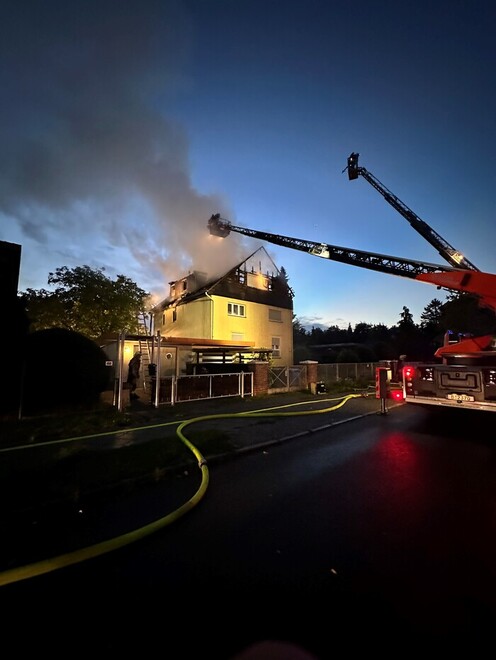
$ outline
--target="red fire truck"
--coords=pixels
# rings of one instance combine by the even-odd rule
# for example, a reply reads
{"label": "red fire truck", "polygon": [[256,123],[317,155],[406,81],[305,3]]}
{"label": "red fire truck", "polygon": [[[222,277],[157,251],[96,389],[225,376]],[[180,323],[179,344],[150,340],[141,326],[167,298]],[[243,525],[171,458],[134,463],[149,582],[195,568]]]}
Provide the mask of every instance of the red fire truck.
{"label": "red fire truck", "polygon": [[[468,293],[477,297],[480,305],[496,312],[496,274],[482,272],[414,213],[364,168],[358,166],[358,153],[352,153],[348,159],[347,172],[350,180],[363,176],[397,210],[410,222],[411,226],[433,245],[450,265],[446,266],[433,263],[427,263],[284,236],[234,225],[217,214],[212,215],[207,224],[211,234],[223,238],[234,232],[286,247],[306,252],[311,255],[376,271],[413,279],[434,285],[438,288]],[[483,410],[496,412],[496,338],[493,334],[480,337],[458,338],[455,342],[447,333],[444,345],[436,351],[433,361],[428,363],[407,363],[403,366],[401,388],[405,403],[427,406],[440,406]]]}

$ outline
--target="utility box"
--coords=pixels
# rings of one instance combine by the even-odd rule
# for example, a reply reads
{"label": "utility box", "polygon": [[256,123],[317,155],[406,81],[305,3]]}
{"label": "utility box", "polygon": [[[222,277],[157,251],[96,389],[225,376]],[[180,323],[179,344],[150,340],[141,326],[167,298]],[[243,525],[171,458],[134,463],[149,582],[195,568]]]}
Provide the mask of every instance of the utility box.
{"label": "utility box", "polygon": [[322,394],[326,392],[326,388],[324,382],[320,381],[316,382],[314,382],[310,383],[310,392],[315,395],[316,394]]}
{"label": "utility box", "polygon": [[392,370],[387,367],[376,367],[376,371],[375,388],[376,398],[381,399],[387,399],[389,394],[389,388],[392,376]]}

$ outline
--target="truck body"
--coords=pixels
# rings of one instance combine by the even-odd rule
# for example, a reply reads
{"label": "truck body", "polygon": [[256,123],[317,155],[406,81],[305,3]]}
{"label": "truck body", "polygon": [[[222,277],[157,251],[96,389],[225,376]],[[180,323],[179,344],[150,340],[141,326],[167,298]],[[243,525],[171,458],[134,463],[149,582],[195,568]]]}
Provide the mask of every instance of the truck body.
{"label": "truck body", "polygon": [[495,339],[491,334],[480,338],[458,339],[450,341],[446,335],[445,346],[435,351],[441,362],[415,363],[406,363],[402,369],[402,379],[404,402],[425,406],[439,406],[496,412],[496,350]]}
{"label": "truck body", "polygon": [[422,406],[437,406],[453,408],[459,408],[496,412],[496,366],[489,366],[484,359],[481,364],[457,364],[447,365],[435,363],[429,364],[406,365],[403,369],[403,395],[405,403],[414,404]]}

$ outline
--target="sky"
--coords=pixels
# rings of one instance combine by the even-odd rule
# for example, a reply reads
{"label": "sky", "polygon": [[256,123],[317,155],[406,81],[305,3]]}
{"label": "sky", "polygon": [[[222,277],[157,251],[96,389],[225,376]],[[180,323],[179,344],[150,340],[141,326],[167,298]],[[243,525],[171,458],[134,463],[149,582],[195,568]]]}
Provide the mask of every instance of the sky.
{"label": "sky", "polygon": [[284,267],[294,294],[294,314],[305,327],[354,326],[358,323],[395,325],[406,306],[416,322],[432,299],[445,300],[446,292],[432,285],[315,257],[305,252],[262,242],[235,232],[222,241],[209,236],[207,221],[214,212],[238,226],[301,239],[437,264],[446,262],[363,177],[350,182],[344,169],[351,152],[359,152],[361,165],[482,271],[496,273],[496,40],[496,6],[490,1],[398,1],[268,0],[4,0],[0,11],[0,240],[22,245],[19,290],[48,289],[48,274],[63,266],[101,268],[110,279],[125,274],[159,302],[169,294],[169,283],[195,269],[219,276],[263,245],[279,268]]}

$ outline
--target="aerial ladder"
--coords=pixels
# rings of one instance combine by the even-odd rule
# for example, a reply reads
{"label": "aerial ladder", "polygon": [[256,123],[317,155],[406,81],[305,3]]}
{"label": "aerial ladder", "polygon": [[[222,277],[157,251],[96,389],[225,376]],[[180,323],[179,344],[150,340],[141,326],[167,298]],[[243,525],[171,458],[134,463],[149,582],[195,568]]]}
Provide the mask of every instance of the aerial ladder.
{"label": "aerial ladder", "polygon": [[[479,305],[496,311],[494,305],[494,289],[491,275],[483,274],[472,276],[466,272],[480,273],[478,268],[458,250],[457,250],[395,195],[370,172],[364,167],[358,165],[359,153],[353,151],[348,158],[346,166],[343,171],[347,171],[349,180],[355,180],[360,176],[382,195],[387,202],[405,218],[416,231],[434,247],[443,258],[455,269],[465,271],[461,273],[447,272],[436,278],[432,277],[428,280],[432,283],[440,285],[441,287],[471,293],[478,299]],[[493,344],[493,337],[487,336],[482,338],[462,340],[457,347],[450,347],[450,341],[436,352],[436,357],[442,357],[451,352],[458,353],[463,349],[467,352],[480,350],[481,342],[487,347]],[[465,285],[471,282],[469,287],[465,288]]]}
{"label": "aerial ladder", "polygon": [[417,280],[432,284],[438,287],[470,293],[479,297],[482,304],[496,312],[496,275],[474,270],[425,262],[322,243],[267,232],[234,225],[218,213],[212,215],[207,224],[211,235],[224,238],[233,232],[289,248],[302,251],[314,256],[388,274]]}
{"label": "aerial ladder", "polygon": [[452,246],[430,226],[418,216],[405,204],[364,167],[358,165],[359,154],[353,151],[348,158],[347,165],[343,172],[347,171],[349,180],[355,180],[360,176],[376,189],[392,207],[400,213],[421,236],[429,242],[452,267],[457,268],[474,271],[480,270],[472,263],[460,252]]}
{"label": "aerial ladder", "polygon": [[234,225],[229,221],[223,218],[218,213],[211,216],[207,225],[211,235],[224,238],[233,232],[289,248],[302,251],[321,258],[361,267],[380,272],[418,280],[423,276],[437,273],[456,272],[460,269],[442,265],[426,263],[418,261],[343,247],[275,234],[262,231]]}

